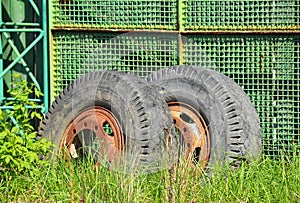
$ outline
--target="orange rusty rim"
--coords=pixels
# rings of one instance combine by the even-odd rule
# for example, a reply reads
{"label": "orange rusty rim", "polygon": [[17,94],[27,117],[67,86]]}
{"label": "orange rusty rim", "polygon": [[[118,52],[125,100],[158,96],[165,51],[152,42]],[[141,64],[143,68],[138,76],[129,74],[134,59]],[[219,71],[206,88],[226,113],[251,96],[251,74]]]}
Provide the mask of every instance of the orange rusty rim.
{"label": "orange rusty rim", "polygon": [[185,156],[187,163],[191,165],[200,164],[200,166],[204,168],[207,165],[210,154],[210,138],[208,129],[208,125],[206,124],[205,120],[200,113],[196,109],[189,105],[185,103],[181,102],[169,102],[168,105],[173,119],[174,125],[177,130],[182,136],[184,140]]}
{"label": "orange rusty rim", "polygon": [[69,157],[76,158],[80,156],[83,152],[92,152],[93,156],[96,160],[96,165],[99,165],[99,159],[104,160],[109,163],[117,163],[117,162],[121,155],[121,153],[124,149],[124,137],[120,125],[118,121],[111,111],[105,108],[101,107],[92,107],[81,112],[68,126],[64,133],[63,138],[60,145],[61,148],[66,148],[69,154],[68,158]]}

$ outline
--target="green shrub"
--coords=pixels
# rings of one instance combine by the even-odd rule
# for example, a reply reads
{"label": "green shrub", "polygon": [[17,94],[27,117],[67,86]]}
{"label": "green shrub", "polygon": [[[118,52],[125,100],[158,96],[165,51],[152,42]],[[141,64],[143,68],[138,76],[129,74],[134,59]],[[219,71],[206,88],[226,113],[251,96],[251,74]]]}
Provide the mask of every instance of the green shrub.
{"label": "green shrub", "polygon": [[38,140],[36,139],[37,133],[31,123],[32,120],[36,118],[40,120],[42,116],[37,111],[38,104],[34,101],[30,100],[29,96],[34,93],[38,97],[42,96],[42,94],[33,84],[29,84],[24,80],[22,80],[21,75],[17,74],[14,77],[14,81],[11,89],[7,90],[11,97],[16,98],[12,101],[5,102],[5,106],[13,106],[13,109],[7,110],[0,110],[0,170],[5,172],[0,175],[18,173],[28,169],[33,172],[37,171],[39,166],[47,164],[47,161],[39,159],[39,155],[45,155],[49,152],[51,144],[44,139]]}

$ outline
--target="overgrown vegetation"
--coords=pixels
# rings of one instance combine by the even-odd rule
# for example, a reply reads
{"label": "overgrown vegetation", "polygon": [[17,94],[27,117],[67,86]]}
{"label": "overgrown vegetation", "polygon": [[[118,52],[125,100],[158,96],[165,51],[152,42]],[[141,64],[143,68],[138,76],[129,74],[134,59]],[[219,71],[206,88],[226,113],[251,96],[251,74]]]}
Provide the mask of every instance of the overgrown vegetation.
{"label": "overgrown vegetation", "polygon": [[210,176],[200,175],[200,170],[196,168],[190,169],[181,165],[177,166],[172,171],[166,170],[153,174],[136,175],[132,174],[124,174],[111,171],[101,166],[95,170],[93,161],[76,162],[58,162],[54,163],[50,166],[44,167],[36,174],[25,173],[20,175],[9,181],[2,181],[0,184],[1,202],[9,201],[32,202],[181,202],[281,202],[300,202],[300,156],[276,160],[265,157],[261,160],[250,164],[244,164],[239,168],[235,170],[230,170],[228,166],[217,167],[213,170]]}
{"label": "overgrown vegetation", "polygon": [[[9,93],[17,99],[6,104],[14,105],[14,109],[7,111],[0,111],[0,198],[0,202],[122,202],[178,202],[182,203],[189,202],[193,203],[200,202],[300,202],[300,156],[296,153],[292,156],[287,157],[283,156],[276,159],[265,157],[249,164],[243,163],[239,169],[231,170],[229,166],[217,166],[211,170],[209,175],[201,174],[201,169],[196,167],[192,168],[186,167],[185,163],[178,164],[171,169],[152,174],[124,174],[111,171],[101,166],[95,169],[93,159],[77,160],[68,161],[60,160],[54,162],[39,160],[38,155],[47,153],[51,144],[43,140],[36,141],[36,133],[29,121],[35,117],[40,118],[40,114],[35,112],[36,103],[27,99],[31,93],[40,94],[34,87],[21,80],[19,76],[14,77],[19,79]],[[10,119],[15,118],[18,125]],[[30,105],[34,108],[24,108]]]}
{"label": "overgrown vegetation", "polygon": [[5,103],[6,106],[13,106],[13,109],[0,110],[0,161],[1,179],[9,178],[15,174],[28,170],[32,172],[36,172],[40,166],[47,164],[47,161],[39,159],[39,155],[44,155],[49,152],[50,145],[45,139],[37,140],[37,133],[31,123],[33,118],[41,119],[41,114],[36,111],[37,103],[29,99],[29,95],[34,93],[38,98],[42,95],[33,84],[28,85],[27,80],[22,80],[21,75],[17,74],[14,77],[12,88],[7,91],[14,100]]}

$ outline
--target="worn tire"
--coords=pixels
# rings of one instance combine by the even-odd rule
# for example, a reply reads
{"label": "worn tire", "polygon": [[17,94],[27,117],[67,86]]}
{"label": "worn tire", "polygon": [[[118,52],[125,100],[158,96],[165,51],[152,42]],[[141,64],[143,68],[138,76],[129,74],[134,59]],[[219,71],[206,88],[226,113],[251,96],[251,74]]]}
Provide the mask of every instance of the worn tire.
{"label": "worn tire", "polygon": [[147,81],[152,83],[156,86],[160,87],[160,91],[168,104],[175,102],[181,102],[190,105],[202,115],[209,129],[210,151],[208,162],[208,166],[214,166],[217,162],[223,164],[228,161],[232,166],[239,166],[242,160],[251,160],[254,158],[260,157],[262,148],[262,138],[261,129],[258,116],[248,96],[239,85],[226,76],[213,70],[190,66],[176,66],[159,70],[149,75]]}
{"label": "worn tire", "polygon": [[[59,152],[62,148],[67,147],[68,151],[72,156],[78,155],[76,146],[83,147],[83,141],[91,148],[92,143],[87,136],[94,136],[93,140],[98,139],[99,144],[98,148],[113,150],[111,159],[104,159],[103,149],[96,160],[114,170],[121,170],[125,172],[133,172],[145,170],[145,172],[153,172],[169,165],[170,157],[165,157],[168,145],[167,141],[172,135],[173,126],[168,107],[159,93],[145,81],[132,75],[111,71],[97,71],[85,75],[68,85],[55,100],[43,120],[41,124],[39,133],[57,146],[54,152]],[[117,131],[110,135],[103,130],[99,132],[99,128],[104,128],[104,123],[109,123],[111,131]],[[75,142],[76,135],[78,138],[80,133],[86,138],[80,137],[81,145]],[[116,139],[117,134],[120,138],[120,143],[111,139]],[[105,144],[101,144],[99,136]],[[76,150],[71,148],[72,143]],[[88,129],[90,134],[85,133]],[[97,133],[95,137],[93,133]]]}

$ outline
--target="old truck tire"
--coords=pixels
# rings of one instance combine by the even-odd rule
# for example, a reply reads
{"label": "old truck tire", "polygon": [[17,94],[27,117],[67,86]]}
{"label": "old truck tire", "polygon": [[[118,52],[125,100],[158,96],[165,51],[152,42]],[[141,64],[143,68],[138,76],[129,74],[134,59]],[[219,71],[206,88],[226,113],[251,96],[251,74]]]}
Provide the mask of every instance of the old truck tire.
{"label": "old truck tire", "polygon": [[81,157],[89,151],[97,161],[97,164],[102,164],[114,170],[121,170],[126,173],[145,170],[145,172],[151,172],[159,170],[169,164],[170,157],[165,156],[169,143],[172,138],[174,128],[172,124],[172,119],[167,105],[159,93],[145,81],[134,76],[112,71],[97,71],[85,75],[68,85],[55,100],[43,120],[40,129],[39,133],[57,146],[55,153],[60,152],[65,148],[65,154],[71,158]]}
{"label": "old truck tire", "polygon": [[202,163],[205,168],[207,163],[209,167],[219,163],[223,164],[228,161],[234,167],[239,166],[242,160],[251,160],[260,156],[262,148],[262,140],[261,129],[257,113],[249,98],[242,88],[229,78],[221,73],[212,70],[191,66],[176,66],[159,70],[149,75],[147,81],[152,83],[156,86],[160,86],[160,92],[163,96],[168,104],[174,121],[175,128],[183,135],[186,151],[186,155],[194,161]]}

